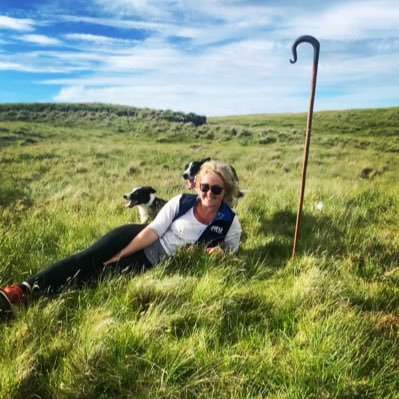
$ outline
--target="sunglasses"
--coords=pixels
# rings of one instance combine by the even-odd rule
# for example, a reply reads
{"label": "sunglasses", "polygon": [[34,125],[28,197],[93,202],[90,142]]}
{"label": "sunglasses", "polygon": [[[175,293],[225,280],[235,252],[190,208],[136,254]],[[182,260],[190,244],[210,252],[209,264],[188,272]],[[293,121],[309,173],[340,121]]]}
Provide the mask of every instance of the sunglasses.
{"label": "sunglasses", "polygon": [[211,190],[211,192],[215,195],[220,195],[222,192],[224,188],[222,186],[216,185],[211,185],[206,183],[204,184],[201,183],[200,186],[200,190],[205,193]]}

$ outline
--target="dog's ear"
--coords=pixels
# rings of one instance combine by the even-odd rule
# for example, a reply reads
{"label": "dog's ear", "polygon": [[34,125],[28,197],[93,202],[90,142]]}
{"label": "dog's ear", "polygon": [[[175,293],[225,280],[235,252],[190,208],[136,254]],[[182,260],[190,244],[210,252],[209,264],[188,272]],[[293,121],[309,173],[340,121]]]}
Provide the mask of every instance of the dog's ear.
{"label": "dog's ear", "polygon": [[238,181],[238,176],[235,169],[232,165],[229,165],[229,167],[231,170],[232,174],[234,178],[234,179]]}
{"label": "dog's ear", "polygon": [[150,193],[156,193],[156,190],[153,188],[149,186],[148,185],[148,189]]}
{"label": "dog's ear", "polygon": [[198,162],[203,163],[210,161],[212,159],[209,157],[207,158],[202,159]]}

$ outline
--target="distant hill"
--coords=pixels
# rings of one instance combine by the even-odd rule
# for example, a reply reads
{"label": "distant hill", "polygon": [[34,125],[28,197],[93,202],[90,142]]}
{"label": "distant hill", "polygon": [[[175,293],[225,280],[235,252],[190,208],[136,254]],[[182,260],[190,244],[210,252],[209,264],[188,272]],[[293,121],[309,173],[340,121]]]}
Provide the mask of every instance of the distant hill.
{"label": "distant hill", "polygon": [[[301,113],[241,115],[221,117],[208,117],[191,113],[176,112],[171,110],[163,110],[97,103],[20,103],[18,104],[0,104],[0,145],[8,145],[16,140],[25,143],[35,142],[49,136],[65,135],[87,139],[90,135],[103,136],[118,134],[127,134],[142,140],[161,142],[188,142],[199,141],[222,142],[235,141],[241,144],[260,144],[265,145],[277,142],[287,142],[302,143],[305,135],[307,114]],[[360,146],[370,145],[364,141],[379,137],[385,137],[390,151],[399,152],[399,107],[390,108],[332,111],[320,111],[314,113],[312,131],[314,139],[321,141],[330,141],[336,144],[344,142],[349,139],[363,140]]]}
{"label": "distant hill", "polygon": [[167,110],[157,110],[146,108],[98,103],[18,103],[14,104],[0,104],[0,121],[51,122],[70,126],[74,124],[80,125],[85,124],[104,126],[104,124],[116,123],[119,120],[129,121],[158,120],[183,123],[191,123],[195,126],[199,126],[206,123],[206,117],[192,113],[186,113]]}
{"label": "distant hill", "polygon": [[[355,109],[331,111],[324,111],[314,112],[313,119],[313,129],[324,133],[341,134],[355,134],[376,136],[381,134],[391,136],[395,136],[399,135],[399,107],[391,107],[389,108],[363,109]],[[234,124],[254,129],[269,128],[279,130],[300,129],[305,132],[307,113],[287,113],[285,114],[258,114],[238,116],[232,116],[208,118],[208,122],[214,124]]]}

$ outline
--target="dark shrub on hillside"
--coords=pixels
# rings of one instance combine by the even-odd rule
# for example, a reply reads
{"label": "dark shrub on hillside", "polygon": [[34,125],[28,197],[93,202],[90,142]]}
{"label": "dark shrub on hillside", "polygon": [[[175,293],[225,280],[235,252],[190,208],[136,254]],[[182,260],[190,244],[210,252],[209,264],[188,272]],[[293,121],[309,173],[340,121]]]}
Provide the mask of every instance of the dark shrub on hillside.
{"label": "dark shrub on hillside", "polygon": [[195,126],[199,126],[205,124],[206,124],[206,116],[201,115],[197,115],[193,113],[188,113],[190,114],[187,114],[188,121],[193,123]]}
{"label": "dark shrub on hillside", "polygon": [[276,137],[268,136],[264,136],[260,138],[259,139],[259,144],[269,144],[274,143],[278,140],[277,139]]}
{"label": "dark shrub on hillside", "polygon": [[245,129],[241,131],[238,136],[240,138],[247,138],[252,136],[254,134],[250,131]]}

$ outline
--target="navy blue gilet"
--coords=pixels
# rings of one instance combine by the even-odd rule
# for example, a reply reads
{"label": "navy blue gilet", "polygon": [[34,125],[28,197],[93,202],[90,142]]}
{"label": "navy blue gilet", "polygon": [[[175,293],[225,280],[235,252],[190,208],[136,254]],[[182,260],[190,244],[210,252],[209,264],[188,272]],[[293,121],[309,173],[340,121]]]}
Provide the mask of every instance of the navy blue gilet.
{"label": "navy blue gilet", "polygon": [[[223,242],[236,214],[234,213],[223,201],[215,218],[207,227],[198,239],[197,242],[205,245],[208,247],[214,247]],[[198,199],[198,195],[188,194],[182,194],[179,203],[179,210],[173,220],[174,221],[183,215],[194,206]]]}

